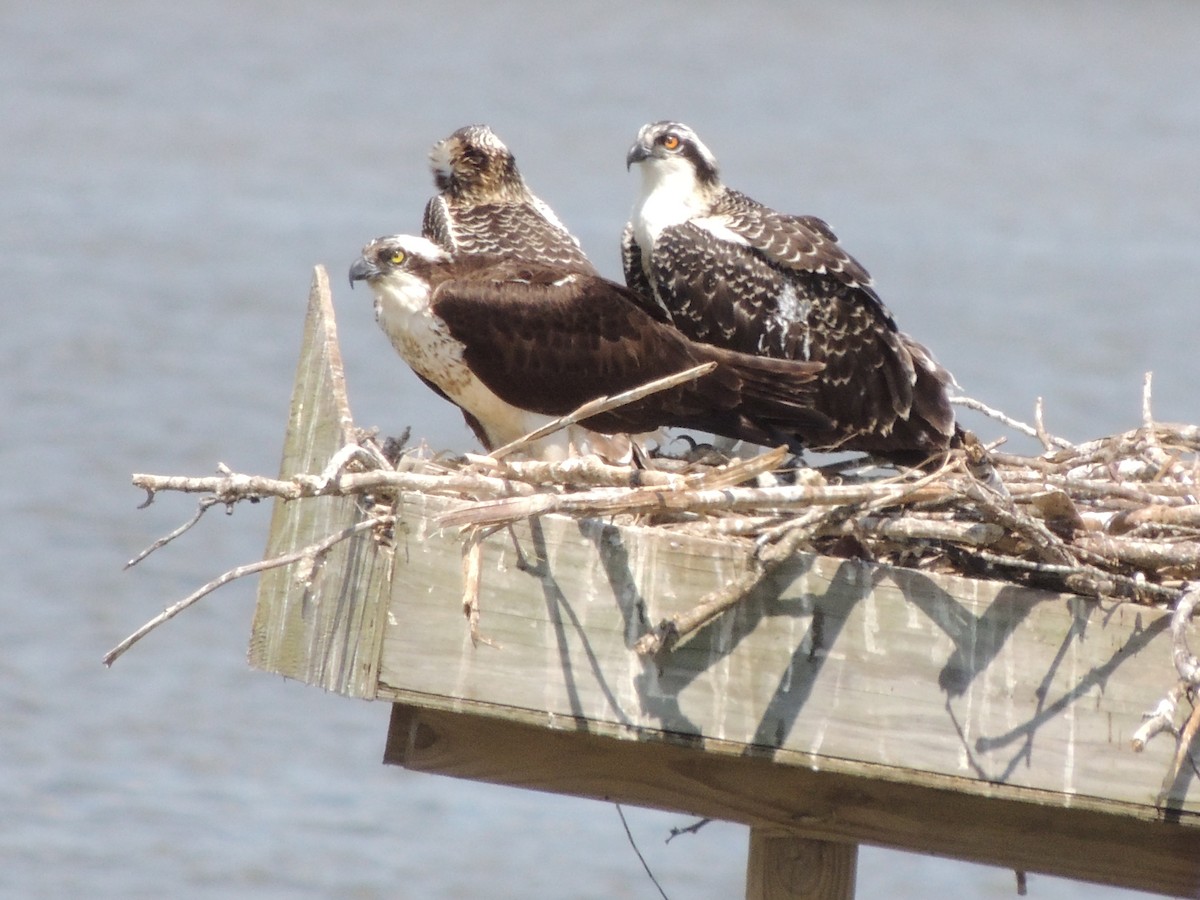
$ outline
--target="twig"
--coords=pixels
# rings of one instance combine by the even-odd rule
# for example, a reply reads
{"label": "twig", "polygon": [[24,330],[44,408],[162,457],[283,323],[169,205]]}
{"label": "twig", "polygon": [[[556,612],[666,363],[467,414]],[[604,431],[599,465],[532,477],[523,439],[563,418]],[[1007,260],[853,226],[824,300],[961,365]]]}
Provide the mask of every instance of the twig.
{"label": "twig", "polygon": [[609,397],[602,397],[584,404],[572,412],[556,419],[520,438],[492,451],[489,455],[498,460],[547,436],[590,417],[630,404],[653,394],[696,379],[714,370],[717,362],[708,362],[672,375],[657,379],[640,386]]}
{"label": "twig", "polygon": [[338,450],[330,459],[318,477],[318,483],[321,489],[336,481],[351,461],[356,459],[370,464],[371,468],[390,471],[394,468],[372,443],[365,447],[357,442],[350,442]]}
{"label": "twig", "polygon": [[984,510],[1002,526],[1021,535],[1044,561],[1057,564],[1076,563],[1074,555],[1062,540],[1039,522],[1018,511],[1008,499],[997,494],[976,481],[968,481],[963,486],[963,494]]}
{"label": "twig", "polygon": [[879,501],[886,505],[902,502],[934,502],[952,498],[953,492],[946,485],[930,484],[911,495],[907,485],[870,483],[858,485],[745,487],[686,490],[643,488],[622,491],[602,489],[559,495],[538,494],[533,496],[482,501],[453,510],[439,517],[439,525],[453,527],[477,524],[511,522],[548,513],[562,513],[580,517],[674,511],[695,513],[760,511],[766,509],[794,509],[820,505],[831,506]]}
{"label": "twig", "polygon": [[389,514],[366,519],[327,537],[313,545],[266,560],[237,567],[223,574],[150,620],[105,654],[103,660],[104,666],[110,666],[134,644],[160,625],[179,614],[211,592],[238,578],[308,559],[315,562],[334,545],[357,534],[381,525],[394,523],[396,516]]}
{"label": "twig", "polygon": [[464,592],[463,601],[463,610],[469,624],[469,631],[473,647],[483,643],[495,647],[495,642],[481,635],[479,628],[480,610],[479,600],[482,566],[482,543],[488,533],[475,528],[468,537],[462,551],[462,561]]}
{"label": "twig", "polygon": [[1200,704],[1196,704],[1192,709],[1184,726],[1181,730],[1177,739],[1176,750],[1167,773],[1164,778],[1159,796],[1160,803],[1165,799],[1180,770],[1184,761],[1189,755],[1189,750],[1193,740],[1200,727]]}
{"label": "twig", "polygon": [[1144,375],[1142,397],[1142,406],[1141,410],[1143,427],[1151,440],[1153,440],[1154,428],[1154,422],[1152,412],[1152,372],[1148,371]]}
{"label": "twig", "polygon": [[1101,596],[1108,594],[1134,599],[1149,597],[1165,602],[1175,601],[1178,591],[1139,579],[1104,570],[1084,564],[1057,564],[994,553],[983,548],[971,552],[975,559],[1002,568],[1010,568],[1054,577],[1060,580],[1063,589],[1087,596]]}
{"label": "twig", "polygon": [[696,834],[702,828],[714,820],[711,818],[701,818],[694,822],[690,825],[682,827],[672,827],[669,832],[668,837],[663,842],[668,844],[676,837],[686,834]]}
{"label": "twig", "polygon": [[[655,629],[642,636],[635,644],[634,649],[640,656],[654,656],[671,651],[682,638],[696,631],[725,611],[738,604],[760,584],[771,577],[779,567],[789,559],[809,536],[808,529],[797,527],[760,551],[753,559],[750,569],[733,581],[707,595],[693,607],[662,621]],[[810,513],[814,520],[826,518],[832,511],[817,510]]]}
{"label": "twig", "polygon": [[1172,618],[1170,629],[1173,643],[1173,660],[1180,679],[1192,689],[1200,685],[1200,662],[1191,654],[1186,637],[1186,629],[1197,605],[1200,604],[1200,581],[1185,589],[1180,597]]}
{"label": "twig", "polygon": [[[1040,438],[1039,433],[1037,429],[983,403],[970,397],[962,396],[951,397],[951,403],[979,412],[1031,438]],[[1064,449],[1072,446],[1070,442],[1064,439],[1046,435],[1057,446]]]}
{"label": "twig", "polygon": [[413,472],[377,470],[363,473],[344,473],[327,483],[321,476],[298,474],[289,479],[278,479],[234,473],[210,477],[165,476],[139,473],[132,476],[132,484],[151,493],[168,490],[191,493],[212,493],[221,503],[232,503],[240,500],[267,497],[290,500],[323,496],[342,496],[389,491],[411,491],[424,493],[460,495],[464,493],[487,496],[533,495],[533,486],[503,479],[468,473],[430,474]]}
{"label": "twig", "polygon": [[[1043,402],[1043,398],[1039,396],[1036,400],[1035,407],[1035,430],[1037,438],[1040,440],[1046,450],[1053,450],[1056,445],[1054,439],[1045,428],[1043,416],[1044,412]],[[1070,447],[1069,442],[1065,446]]]}
{"label": "twig", "polygon": [[642,636],[635,644],[634,650],[641,656],[654,656],[671,651],[679,640],[702,627],[726,610],[738,604],[761,583],[769,578],[809,540],[815,530],[833,520],[839,523],[853,515],[883,506],[906,501],[926,490],[932,482],[943,474],[944,469],[912,482],[893,484],[901,490],[895,495],[877,495],[861,504],[815,509],[764,533],[757,542],[758,550],[748,571],[732,582],[708,594],[692,608],[662,621],[654,630]]}
{"label": "twig", "polygon": [[1178,702],[1186,691],[1185,685],[1179,683],[1169,691],[1167,695],[1152,712],[1143,714],[1143,723],[1135,732],[1131,740],[1132,749],[1136,752],[1142,752],[1151,738],[1164,731],[1179,735],[1174,722]]}
{"label": "twig", "polygon": [[533,460],[497,460],[491,457],[466,454],[467,461],[495,476],[541,486],[583,485],[601,487],[632,487],[650,485],[669,487],[686,485],[686,476],[677,473],[647,469],[638,469],[628,465],[611,465],[595,455],[582,456],[553,461]]}
{"label": "twig", "polygon": [[139,563],[151,554],[180,536],[194,526],[208,509],[212,506],[222,502],[218,497],[208,497],[200,499],[196,513],[192,518],[168,534],[158,539],[135,556],[126,562],[123,568],[128,569]]}

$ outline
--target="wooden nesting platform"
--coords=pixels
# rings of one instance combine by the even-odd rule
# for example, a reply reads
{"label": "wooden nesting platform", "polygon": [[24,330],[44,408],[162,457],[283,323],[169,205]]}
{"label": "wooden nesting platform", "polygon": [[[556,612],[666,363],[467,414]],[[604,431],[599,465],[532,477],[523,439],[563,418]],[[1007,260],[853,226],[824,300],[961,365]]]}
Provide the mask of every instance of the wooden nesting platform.
{"label": "wooden nesting platform", "polygon": [[[383,761],[418,770],[732,820],[752,826],[748,897],[852,897],[856,844],[867,843],[1177,896],[1200,897],[1200,791],[1189,763],[1164,787],[1175,746],[1163,738],[1136,754],[1129,743],[1143,716],[1174,682],[1168,613],[1156,609],[800,553],[742,603],[657,660],[635,654],[633,644],[654,625],[746,571],[745,550],[729,542],[547,514],[492,535],[482,543],[480,632],[496,645],[473,645],[463,615],[463,538],[436,521],[461,501],[413,493],[401,496],[393,552],[368,532],[338,544],[315,570],[275,569],[262,577],[250,649],[251,665],[349,696],[394,703]],[[281,476],[319,472],[352,435],[328,285],[317,269],[288,429]],[[308,545],[366,516],[353,497],[276,501],[268,557]]]}

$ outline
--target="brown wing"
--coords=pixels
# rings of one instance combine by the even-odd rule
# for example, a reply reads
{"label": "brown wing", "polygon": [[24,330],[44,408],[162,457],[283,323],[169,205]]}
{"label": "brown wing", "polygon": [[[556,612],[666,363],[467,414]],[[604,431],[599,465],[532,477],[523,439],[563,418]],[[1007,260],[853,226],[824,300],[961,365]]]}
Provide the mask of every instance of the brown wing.
{"label": "brown wing", "polygon": [[562,415],[599,396],[614,394],[714,359],[719,369],[706,377],[588,420],[586,426],[605,432],[643,432],[662,426],[687,427],[759,442],[774,441],[795,425],[811,421],[810,387],[820,366],[789,361],[759,360],[692,343],[676,330],[650,316],[626,288],[601,278],[530,266],[507,265],[474,272],[439,285],[433,297],[433,310],[464,349],[464,359],[473,372],[500,398],[515,406],[548,415]]}

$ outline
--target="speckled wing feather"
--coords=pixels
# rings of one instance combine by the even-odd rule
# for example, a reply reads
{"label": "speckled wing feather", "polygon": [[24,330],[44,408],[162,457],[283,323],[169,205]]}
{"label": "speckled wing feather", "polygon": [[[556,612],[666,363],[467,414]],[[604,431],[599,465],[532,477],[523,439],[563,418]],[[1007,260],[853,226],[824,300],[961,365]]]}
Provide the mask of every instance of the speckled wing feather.
{"label": "speckled wing feather", "polygon": [[450,215],[447,202],[443,195],[434,195],[427,203],[424,210],[421,235],[436,244],[448,253],[454,253],[454,240],[451,232]]}
{"label": "speckled wing feather", "polygon": [[622,261],[626,286],[637,298],[641,306],[655,318],[666,323],[673,324],[673,315],[671,310],[662,303],[646,275],[640,247],[635,238],[632,223],[627,223],[623,230],[621,239]]}
{"label": "speckled wing feather", "polygon": [[479,379],[503,400],[515,406],[548,415],[561,415],[600,395],[617,393],[713,359],[720,366],[710,375],[586,421],[585,426],[603,432],[645,432],[661,426],[688,427],[761,443],[772,443],[802,427],[824,421],[811,410],[811,389],[820,366],[790,361],[762,359],[692,343],[673,328],[653,319],[625,288],[601,278],[578,274],[566,278],[561,270],[509,266],[506,270],[487,269],[440,283],[433,297],[433,310],[464,349],[464,360]]}
{"label": "speckled wing feather", "polygon": [[626,286],[632,290],[647,296],[652,296],[653,292],[644,270],[642,252],[640,247],[635,237],[632,222],[627,222],[622,232],[621,241],[622,263]]}
{"label": "speckled wing feather", "polygon": [[559,225],[546,219],[536,207],[528,203],[460,204],[448,202],[444,196],[436,196],[426,204],[422,234],[455,256],[484,256],[531,261],[561,267],[568,271],[596,274],[596,271],[573,236]]}
{"label": "speckled wing feather", "polygon": [[[655,243],[652,272],[658,298],[671,310],[676,326],[691,338],[758,355],[823,362],[826,367],[815,389],[815,407],[829,419],[830,427],[799,435],[807,447],[833,449],[862,434],[888,435],[897,419],[907,416],[913,405],[914,365],[891,318],[871,288],[847,275],[854,270],[844,264],[840,268],[788,266],[751,246],[717,238],[700,224],[694,222],[666,229]],[[799,229],[778,238],[763,237],[757,242],[791,249],[782,259],[834,258],[827,239],[802,243]]]}
{"label": "speckled wing feather", "polygon": [[[871,286],[871,278],[865,269],[841,247],[832,229],[821,219],[810,216],[791,216],[777,212],[736,191],[725,189],[708,215],[744,240],[773,264],[791,271],[829,274],[850,286]],[[881,313],[890,319],[890,314],[879,304]]]}

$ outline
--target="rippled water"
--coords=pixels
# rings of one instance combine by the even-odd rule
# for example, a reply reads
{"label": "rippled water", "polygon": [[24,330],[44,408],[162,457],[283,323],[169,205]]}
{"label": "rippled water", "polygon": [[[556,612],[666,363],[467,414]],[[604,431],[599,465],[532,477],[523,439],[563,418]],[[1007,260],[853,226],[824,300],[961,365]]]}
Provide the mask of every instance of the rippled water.
{"label": "rippled water", "polygon": [[[465,122],[488,121],[514,149],[532,185],[576,231],[602,271],[618,276],[617,237],[636,187],[621,160],[639,124],[668,116],[690,122],[720,157],[728,182],[782,209],[825,216],[872,273],[902,326],[929,344],[970,394],[1027,419],[1041,394],[1050,428],[1077,439],[1136,424],[1143,372],[1152,369],[1159,418],[1199,420],[1200,197],[1200,7],[1183,4],[792,4],[545,5],[238,3],[203,0],[173,7],[148,2],[7,4],[0,8],[0,225],[5,293],[1,533],[4,550],[0,675],[0,892],[10,896],[653,897],[611,806],[406,773],[380,764],[388,708],[331,697],[245,668],[253,584],[236,584],[208,599],[104,671],[99,656],[136,625],[223,569],[256,558],[265,542],[266,508],[211,513],[185,539],[128,573],[120,563],[191,514],[188,501],[166,496],[139,513],[130,472],[275,471],[312,265],[325,262],[333,273],[352,402],[359,422],[394,433],[410,422],[437,447],[469,447],[460,419],[405,372],[373,325],[368,295],[342,289],[342,272],[370,236],[420,227],[427,146]],[[722,824],[664,846],[673,815],[628,811],[648,860],[673,899],[740,896],[747,832]],[[1011,873],[865,848],[860,856],[860,897],[1012,896]],[[1033,897],[1134,896],[1032,876]]]}

